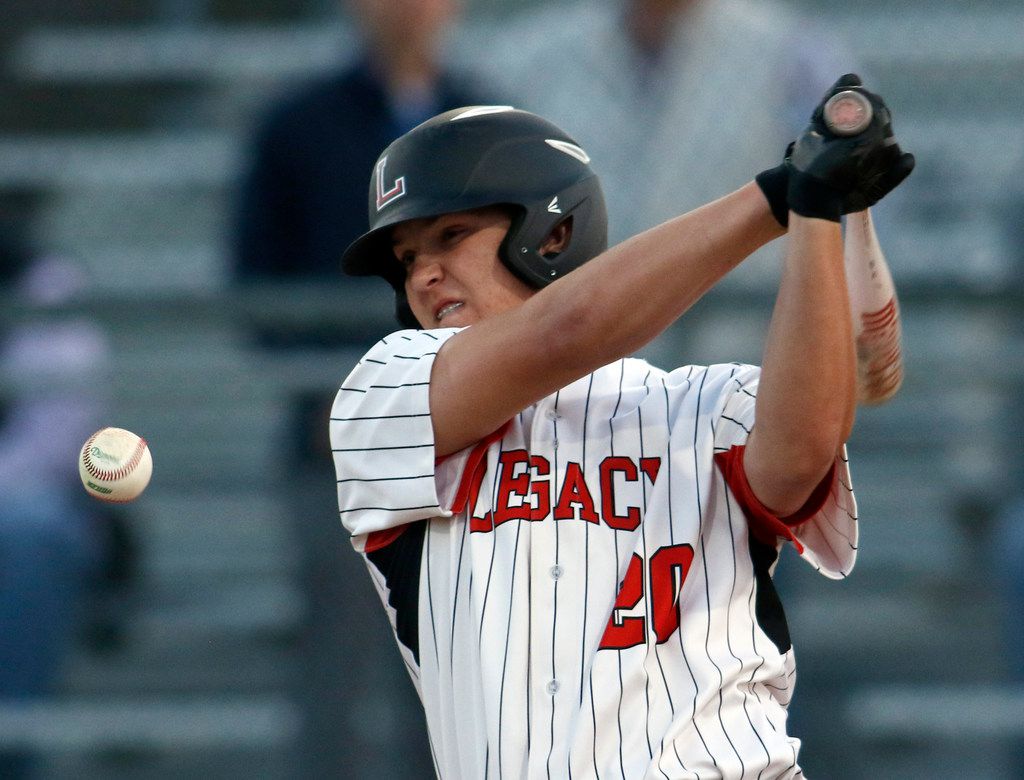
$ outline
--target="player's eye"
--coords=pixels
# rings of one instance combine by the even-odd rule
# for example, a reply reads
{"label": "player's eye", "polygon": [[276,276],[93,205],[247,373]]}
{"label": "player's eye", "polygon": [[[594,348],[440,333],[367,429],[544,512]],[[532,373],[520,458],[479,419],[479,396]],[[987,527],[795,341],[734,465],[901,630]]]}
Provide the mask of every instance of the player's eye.
{"label": "player's eye", "polygon": [[456,240],[466,233],[466,228],[461,225],[452,225],[444,228],[441,233],[441,240],[445,243],[450,243]]}
{"label": "player's eye", "polygon": [[415,260],[415,253],[411,250],[404,250],[397,246],[393,247],[393,253],[398,264],[406,275],[410,273]]}

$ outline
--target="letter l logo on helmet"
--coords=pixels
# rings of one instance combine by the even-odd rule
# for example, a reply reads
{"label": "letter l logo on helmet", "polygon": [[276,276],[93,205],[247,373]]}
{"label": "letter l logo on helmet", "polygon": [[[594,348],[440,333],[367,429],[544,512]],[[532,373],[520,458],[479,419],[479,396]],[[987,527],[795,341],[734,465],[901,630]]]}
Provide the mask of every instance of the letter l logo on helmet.
{"label": "letter l logo on helmet", "polygon": [[406,193],[405,182],[405,177],[401,176],[396,179],[391,187],[385,191],[384,173],[387,160],[387,156],[383,156],[378,162],[376,168],[376,208],[379,211],[387,205],[402,196]]}

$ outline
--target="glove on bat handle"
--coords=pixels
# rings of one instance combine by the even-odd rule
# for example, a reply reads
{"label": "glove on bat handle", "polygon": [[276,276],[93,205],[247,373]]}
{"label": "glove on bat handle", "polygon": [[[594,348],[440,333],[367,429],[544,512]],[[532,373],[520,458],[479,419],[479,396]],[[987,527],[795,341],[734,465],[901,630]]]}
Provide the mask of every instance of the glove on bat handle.
{"label": "glove on bat handle", "polygon": [[825,104],[823,108],[823,117],[827,127],[836,135],[845,137],[857,135],[865,130],[871,122],[873,115],[873,111],[870,101],[862,94],[854,90],[844,90],[832,96]]}

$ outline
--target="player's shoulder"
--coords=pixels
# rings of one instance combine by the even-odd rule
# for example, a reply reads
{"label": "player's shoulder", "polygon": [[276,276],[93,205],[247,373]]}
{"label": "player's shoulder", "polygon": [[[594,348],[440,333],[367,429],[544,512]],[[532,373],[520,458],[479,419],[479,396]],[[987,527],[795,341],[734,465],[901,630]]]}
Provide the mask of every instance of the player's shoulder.
{"label": "player's shoulder", "polygon": [[383,338],[371,347],[355,365],[340,386],[333,405],[332,418],[350,418],[380,413],[380,409],[388,409],[392,413],[398,413],[407,408],[424,408],[428,394],[433,360],[443,342],[458,330],[450,329],[425,331],[409,330],[398,331]]}
{"label": "player's shoulder", "polygon": [[399,355],[410,353],[424,354],[435,350],[449,337],[458,331],[453,328],[428,330],[406,329],[393,332],[377,341],[364,356],[363,360],[374,359],[392,359]]}
{"label": "player's shoulder", "polygon": [[423,362],[425,371],[429,372],[429,366],[440,348],[446,340],[459,331],[458,328],[419,330],[412,329],[396,331],[382,338],[371,347],[355,365],[342,387],[357,387],[373,381],[382,375],[396,372],[405,373],[415,370],[415,364]]}
{"label": "player's shoulder", "polygon": [[731,386],[735,386],[755,382],[759,379],[761,370],[760,366],[738,362],[711,364],[707,370],[711,376],[722,379]]}
{"label": "player's shoulder", "polygon": [[600,371],[615,381],[623,381],[628,384],[635,383],[646,385],[663,384],[668,387],[676,387],[687,389],[723,386],[736,387],[756,383],[760,373],[760,366],[737,362],[703,365],[696,364],[680,366],[670,370],[662,369],[642,358],[628,357],[604,366]]}
{"label": "player's shoulder", "polygon": [[702,399],[701,406],[705,406],[705,399],[716,398],[723,402],[727,401],[733,394],[742,393],[756,398],[756,390],[760,374],[760,367],[739,362],[704,365],[688,365],[679,367],[665,374],[663,382],[667,391],[678,396],[686,396],[694,394]]}
{"label": "player's shoulder", "polygon": [[761,370],[759,366],[737,362],[732,363],[714,364],[707,367],[708,379],[706,384],[716,388],[719,397],[726,400],[735,395],[743,395],[755,398]]}

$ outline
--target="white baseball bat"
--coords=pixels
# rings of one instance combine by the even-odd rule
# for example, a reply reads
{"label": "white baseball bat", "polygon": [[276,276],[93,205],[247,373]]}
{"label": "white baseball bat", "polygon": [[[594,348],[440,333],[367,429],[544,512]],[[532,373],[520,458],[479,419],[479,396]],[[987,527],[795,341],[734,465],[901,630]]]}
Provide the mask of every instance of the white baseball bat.
{"label": "white baseball bat", "polygon": [[891,273],[877,238],[869,209],[847,215],[844,243],[845,264],[857,358],[857,390],[859,403],[877,405],[889,401],[901,387],[903,377],[902,339],[899,306]]}

